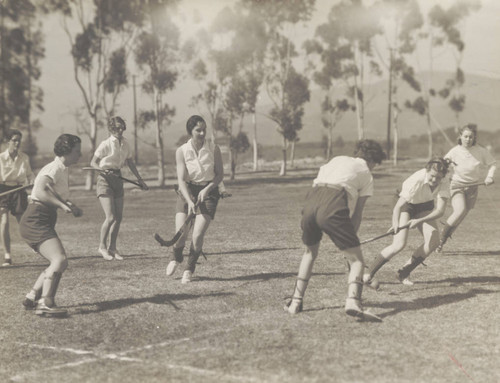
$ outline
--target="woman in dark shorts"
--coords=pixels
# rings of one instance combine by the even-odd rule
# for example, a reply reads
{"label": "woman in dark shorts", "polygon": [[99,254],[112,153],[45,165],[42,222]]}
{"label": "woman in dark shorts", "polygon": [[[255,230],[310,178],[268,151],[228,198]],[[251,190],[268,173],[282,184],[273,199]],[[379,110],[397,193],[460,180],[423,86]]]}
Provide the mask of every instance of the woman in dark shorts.
{"label": "woman in dark shorts", "polygon": [[[184,223],[188,215],[192,213],[196,214],[189,253],[182,279],[182,283],[190,282],[196,266],[197,261],[201,253],[205,234],[211,222],[214,218],[219,198],[218,186],[223,178],[223,166],[221,152],[217,145],[205,139],[206,135],[206,123],[202,117],[195,115],[189,118],[186,125],[187,132],[192,138],[176,150],[176,163],[179,191],[176,206],[176,232]],[[183,251],[189,230],[186,230],[182,236],[173,247],[173,252],[166,270],[167,276],[171,276],[183,260]]]}
{"label": "woman in dark shorts", "polygon": [[[35,309],[35,315],[62,316],[68,312],[56,306],[54,300],[61,277],[68,264],[64,248],[55,230],[58,207],[77,217],[82,216],[82,211],[66,199],[69,193],[68,176],[68,167],[77,163],[81,155],[81,141],[79,137],[69,134],[60,135],[54,145],[55,159],[41,169],[35,180],[30,203],[20,222],[20,232],[23,239],[37,252],[50,262],[49,266],[40,274],[33,287],[24,300],[23,305],[28,309]],[[58,197],[50,189],[54,190]]]}
{"label": "woman in dark shorts", "polygon": [[363,283],[362,279],[364,266],[364,261],[357,233],[361,223],[363,210],[367,199],[373,195],[373,177],[371,172],[374,167],[382,162],[385,156],[380,144],[372,140],[362,140],[357,143],[354,157],[346,156],[337,156],[321,167],[311,189],[307,195],[302,214],[301,225],[303,242],[306,246],[300,265],[292,298],[284,307],[289,314],[297,314],[303,310],[303,299],[311,276],[314,263],[318,256],[320,243],[323,233],[327,234],[338,249],[342,251],[349,265],[348,285],[345,311],[347,315],[363,318],[369,317],[379,319],[375,315],[363,310],[361,299]]}
{"label": "woman in dark shorts", "polygon": [[[407,241],[409,230],[416,227],[423,236],[424,242],[413,253],[410,259],[398,272],[397,276],[400,282],[406,285],[414,285],[408,278],[411,272],[427,258],[439,246],[439,233],[437,219],[444,214],[447,202],[450,197],[449,182],[445,177],[447,173],[449,162],[441,158],[430,160],[424,168],[418,171],[406,179],[403,183],[399,198],[393,210],[391,230],[395,233],[392,244],[382,250],[375,260],[370,264],[363,278],[365,284],[375,289],[379,287],[379,283],[374,277],[376,272],[393,257],[405,248]],[[405,225],[410,225],[406,228],[398,230]],[[433,203],[437,198],[437,205]]]}

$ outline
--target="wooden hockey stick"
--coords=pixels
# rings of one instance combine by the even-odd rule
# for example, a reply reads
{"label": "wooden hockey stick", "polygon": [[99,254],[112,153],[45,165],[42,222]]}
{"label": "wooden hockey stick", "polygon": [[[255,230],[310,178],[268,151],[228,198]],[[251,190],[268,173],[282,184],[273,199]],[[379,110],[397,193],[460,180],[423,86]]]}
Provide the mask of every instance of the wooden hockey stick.
{"label": "wooden hockey stick", "polygon": [[25,189],[33,187],[33,184],[31,184],[29,185],[21,186],[4,192],[0,193],[0,197],[2,197],[18,191],[25,190]]}
{"label": "wooden hockey stick", "polygon": [[[360,242],[360,244],[365,244],[391,235],[394,235],[394,230],[390,230],[390,231],[383,234]],[[399,228],[398,231],[405,229],[409,227],[409,224],[407,224]]]}
{"label": "wooden hockey stick", "polygon": [[190,213],[187,217],[185,221],[178,231],[175,234],[170,240],[165,240],[157,233],[154,234],[154,237],[157,242],[162,246],[170,247],[170,246],[174,245],[189,227],[190,224],[192,220],[195,216],[195,213]]}
{"label": "wooden hockey stick", "polygon": [[123,176],[112,173],[106,173],[104,169],[100,169],[92,167],[83,167],[82,170],[89,171],[94,171],[98,172],[102,175],[104,176],[109,175],[116,177],[122,180],[135,185],[142,189],[143,189],[143,186],[139,183],[130,179],[123,177]]}

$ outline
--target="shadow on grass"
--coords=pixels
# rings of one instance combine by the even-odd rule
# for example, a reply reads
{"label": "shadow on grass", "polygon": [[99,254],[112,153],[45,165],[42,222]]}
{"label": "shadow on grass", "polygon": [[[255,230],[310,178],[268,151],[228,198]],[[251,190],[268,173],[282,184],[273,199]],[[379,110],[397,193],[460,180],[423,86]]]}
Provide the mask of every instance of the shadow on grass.
{"label": "shadow on grass", "polygon": [[498,293],[497,291],[481,289],[472,289],[465,293],[457,293],[432,296],[424,298],[418,298],[410,302],[406,301],[393,301],[376,304],[371,304],[370,307],[376,307],[384,309],[393,309],[382,313],[379,316],[383,318],[395,315],[407,311],[417,311],[425,309],[432,309],[444,305],[451,304],[466,300],[477,296],[481,294],[487,294]]}
{"label": "shadow on grass", "polygon": [[449,251],[449,252],[445,249],[441,255],[442,256],[452,256],[450,257],[457,256],[489,256],[493,256],[500,255],[500,250],[492,251]]}
{"label": "shadow on grass", "polygon": [[[268,281],[272,279],[283,279],[287,278],[296,277],[297,273],[295,272],[291,273],[279,273],[275,272],[273,273],[263,273],[248,275],[239,276],[228,278],[219,278],[205,277],[199,276],[196,280],[203,281]],[[326,276],[340,275],[344,275],[344,273],[314,273],[313,276],[317,276],[321,275]]]}
{"label": "shadow on grass", "polygon": [[158,294],[153,296],[140,298],[127,298],[108,301],[89,303],[84,303],[72,306],[66,306],[69,308],[76,308],[78,311],[70,313],[73,315],[81,315],[97,313],[110,310],[114,310],[142,303],[149,303],[170,305],[176,310],[180,310],[178,306],[173,302],[178,301],[190,300],[205,297],[216,297],[234,295],[234,293],[227,293],[219,292],[221,293],[199,294],[201,295],[191,294]]}
{"label": "shadow on grass", "polygon": [[244,249],[235,251],[217,252],[210,253],[208,252],[204,254],[207,255],[218,255],[237,254],[250,254],[256,252],[267,252],[271,251],[288,250],[294,250],[301,249],[298,247],[277,247],[275,248],[262,248]]}
{"label": "shadow on grass", "polygon": [[428,284],[449,283],[453,285],[469,284],[473,283],[482,284],[500,284],[500,276],[478,276],[476,277],[462,277],[448,278],[440,280],[431,281],[427,281],[424,283]]}

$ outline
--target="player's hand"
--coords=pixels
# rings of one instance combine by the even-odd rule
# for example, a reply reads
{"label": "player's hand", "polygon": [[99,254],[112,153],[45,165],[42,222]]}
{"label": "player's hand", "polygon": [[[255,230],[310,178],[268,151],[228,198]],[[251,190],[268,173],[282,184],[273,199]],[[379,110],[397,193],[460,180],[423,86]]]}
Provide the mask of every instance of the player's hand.
{"label": "player's hand", "polygon": [[207,187],[200,191],[198,195],[197,202],[198,205],[205,201],[207,198],[209,191]]}
{"label": "player's hand", "polygon": [[494,183],[494,182],[493,178],[489,177],[488,177],[484,180],[484,184],[487,186],[488,186]]}
{"label": "player's hand", "polygon": [[81,217],[83,214],[83,210],[78,207],[74,205],[73,205],[71,209],[71,213],[72,213],[74,217]]}
{"label": "player's hand", "polygon": [[188,201],[188,215],[193,214],[195,214],[196,206],[196,204],[192,201]]}
{"label": "player's hand", "polygon": [[141,186],[141,189],[145,191],[149,190],[149,188],[147,184],[145,183],[143,179],[139,179],[138,181]]}

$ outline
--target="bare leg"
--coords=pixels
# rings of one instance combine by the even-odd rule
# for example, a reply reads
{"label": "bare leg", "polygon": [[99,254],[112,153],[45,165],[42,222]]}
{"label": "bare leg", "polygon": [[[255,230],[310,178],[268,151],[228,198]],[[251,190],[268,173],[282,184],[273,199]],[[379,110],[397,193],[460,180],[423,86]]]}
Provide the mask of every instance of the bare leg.
{"label": "bare leg", "polygon": [[9,218],[9,213],[8,209],[2,208],[0,210],[0,232],[2,240],[2,242],[4,246],[5,254],[10,256],[11,249],[10,242],[10,236],[9,229],[10,231]]}
{"label": "bare leg", "polygon": [[116,244],[119,231],[123,215],[123,211],[124,201],[123,197],[115,198],[114,201],[113,217],[112,222],[110,228],[110,240],[108,250],[113,253],[116,251]]}
{"label": "bare leg", "polygon": [[318,255],[320,243],[308,247],[307,245],[300,264],[296,282],[292,299],[285,307],[285,310],[292,314],[295,314],[303,310],[303,298],[308,285],[308,282],[312,274],[314,263]]}
{"label": "bare leg", "polygon": [[99,199],[100,202],[105,214],[105,219],[101,227],[100,236],[99,251],[106,260],[110,260],[114,258],[109,254],[107,248],[108,236],[110,232],[111,227],[114,222],[115,218],[115,209],[114,198],[109,196],[100,196]]}
{"label": "bare leg", "polygon": [[192,238],[192,242],[190,247],[190,251],[185,269],[182,280],[182,283],[187,283],[191,281],[191,276],[195,270],[197,261],[201,253],[205,234],[209,226],[211,221],[211,216],[203,214],[198,214],[196,217],[193,229]]}

